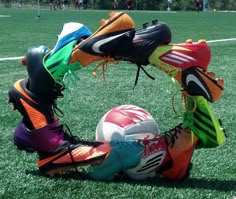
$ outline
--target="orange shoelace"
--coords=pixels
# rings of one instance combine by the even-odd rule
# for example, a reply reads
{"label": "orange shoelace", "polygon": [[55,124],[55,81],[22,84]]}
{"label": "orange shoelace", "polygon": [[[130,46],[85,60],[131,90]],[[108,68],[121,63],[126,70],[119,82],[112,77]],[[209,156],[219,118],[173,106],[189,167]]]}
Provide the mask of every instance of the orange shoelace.
{"label": "orange shoelace", "polygon": [[[172,101],[172,106],[173,110],[177,117],[179,117],[179,115],[175,107],[175,100],[178,92],[181,92],[182,96],[181,94],[181,99],[182,103],[185,108],[187,112],[192,113],[196,111],[197,104],[196,101],[192,95],[188,94],[189,93],[185,90],[181,89],[179,91],[178,89],[174,95],[173,94]],[[189,109],[189,108],[187,104],[188,97],[192,99],[194,101],[194,105],[192,109]]]}
{"label": "orange shoelace", "polygon": [[[105,76],[108,65],[108,63],[111,63],[116,65],[120,62],[119,61],[115,61],[114,58],[110,57],[105,57],[107,58],[103,58],[105,59],[95,67],[93,71],[93,75],[96,77],[100,77],[102,76],[104,80],[105,84],[107,84],[106,81],[106,80]],[[100,67],[102,70],[98,75],[97,72],[97,71]]]}

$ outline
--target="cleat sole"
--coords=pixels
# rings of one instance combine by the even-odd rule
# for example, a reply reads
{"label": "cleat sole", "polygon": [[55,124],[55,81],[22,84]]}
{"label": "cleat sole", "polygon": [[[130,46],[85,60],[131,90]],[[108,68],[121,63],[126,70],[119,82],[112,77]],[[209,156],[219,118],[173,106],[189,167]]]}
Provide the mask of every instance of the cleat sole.
{"label": "cleat sole", "polygon": [[22,151],[24,151],[28,153],[32,153],[37,152],[35,150],[31,148],[18,145],[15,146],[17,146],[17,150]]}

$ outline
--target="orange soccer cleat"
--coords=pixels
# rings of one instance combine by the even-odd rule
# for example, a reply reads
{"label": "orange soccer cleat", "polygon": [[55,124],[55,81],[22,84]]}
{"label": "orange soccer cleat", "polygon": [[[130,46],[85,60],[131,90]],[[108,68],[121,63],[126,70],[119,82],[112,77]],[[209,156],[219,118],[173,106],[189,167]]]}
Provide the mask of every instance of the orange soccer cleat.
{"label": "orange soccer cleat", "polygon": [[53,177],[53,176],[57,174],[61,174],[72,168],[76,168],[75,169],[79,166],[84,166],[92,164],[99,164],[103,162],[104,161],[111,150],[111,146],[107,143],[97,142],[91,142],[79,140],[81,141],[76,144],[72,144],[69,142],[65,142],[59,146],[56,150],[50,153],[40,154],[40,158],[38,161],[38,167],[42,174]]}
{"label": "orange soccer cleat", "polygon": [[35,94],[28,90],[28,79],[22,79],[17,81],[16,81],[14,85],[9,91],[9,103],[13,103],[13,108],[19,111],[23,117],[26,124],[29,129],[36,129],[41,128],[47,125],[48,124],[53,123],[56,119],[53,109],[54,111],[56,107],[56,102],[55,102],[57,97],[63,95],[59,92],[51,92],[51,94],[47,96],[43,96]]}
{"label": "orange soccer cleat", "polygon": [[190,169],[191,169],[191,160],[195,147],[199,140],[197,136],[193,135],[193,137],[192,137],[190,129],[184,129],[182,128],[182,124],[181,124],[176,127],[165,133],[165,137],[168,144],[168,152],[171,159],[172,165],[170,168],[161,172],[162,175],[169,179],[176,180],[181,180],[187,177],[188,177]]}

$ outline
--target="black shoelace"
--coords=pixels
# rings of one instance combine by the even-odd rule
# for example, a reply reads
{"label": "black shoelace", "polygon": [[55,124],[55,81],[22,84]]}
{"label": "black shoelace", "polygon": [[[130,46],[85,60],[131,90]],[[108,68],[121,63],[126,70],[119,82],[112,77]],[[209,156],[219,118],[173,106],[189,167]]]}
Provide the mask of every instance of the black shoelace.
{"label": "black shoelace", "polygon": [[135,88],[138,82],[139,77],[140,73],[140,68],[150,79],[154,80],[156,79],[149,74],[148,73],[143,67],[141,64],[137,64],[137,71],[136,75],[135,82],[133,89]]}
{"label": "black shoelace", "polygon": [[63,84],[63,86],[56,84],[55,83],[55,87],[53,91],[52,90],[52,95],[50,96],[50,100],[52,103],[51,102],[53,111],[58,117],[63,117],[64,115],[63,111],[57,106],[57,101],[56,103],[57,98],[62,98],[64,96],[62,92],[63,91],[65,90],[65,86]]}
{"label": "black shoelace", "polygon": [[183,129],[182,126],[182,124],[179,124],[179,125],[168,131],[164,132],[164,134],[166,138],[168,145],[170,145],[170,147],[173,147],[175,143],[176,139],[178,139],[178,135],[181,134],[181,130]]}

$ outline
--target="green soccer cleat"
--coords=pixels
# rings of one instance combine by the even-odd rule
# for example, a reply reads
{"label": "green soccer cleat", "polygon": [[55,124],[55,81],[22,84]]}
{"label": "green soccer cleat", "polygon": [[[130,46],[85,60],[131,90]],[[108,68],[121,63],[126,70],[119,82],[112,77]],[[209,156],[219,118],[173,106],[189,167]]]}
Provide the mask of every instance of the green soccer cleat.
{"label": "green soccer cleat", "polygon": [[185,128],[187,127],[191,129],[191,130],[199,139],[199,141],[196,147],[197,148],[211,148],[216,147],[224,143],[225,141],[225,133],[223,128],[222,127],[219,119],[217,119],[212,109],[205,98],[201,96],[186,96],[186,100],[185,105],[187,110],[185,114],[184,115],[184,119],[183,124]]}

